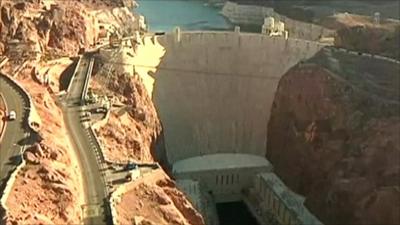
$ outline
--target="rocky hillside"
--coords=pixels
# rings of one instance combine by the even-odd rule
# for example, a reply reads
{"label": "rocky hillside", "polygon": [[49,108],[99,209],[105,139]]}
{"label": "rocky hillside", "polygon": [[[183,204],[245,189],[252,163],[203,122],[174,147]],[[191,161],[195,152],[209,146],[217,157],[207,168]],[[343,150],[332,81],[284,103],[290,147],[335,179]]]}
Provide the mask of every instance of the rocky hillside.
{"label": "rocky hillside", "polygon": [[[122,6],[123,1],[132,3],[134,1],[126,0],[85,0],[75,1],[53,0],[28,0],[24,1],[10,0],[2,0],[0,3],[0,53],[11,55],[14,46],[16,42],[24,45],[24,49],[28,54],[39,53],[45,54],[54,57],[61,55],[67,56],[76,55],[81,48],[87,48],[96,43],[98,36],[100,22],[107,22],[117,27],[134,26],[134,21],[133,16],[129,11],[124,8],[113,8]],[[100,15],[100,19],[96,18]]]}
{"label": "rocky hillside", "polygon": [[1,52],[8,53],[8,43],[12,40],[18,40],[28,45],[30,50],[42,53],[49,51],[53,51],[68,55],[71,54],[76,54],[81,47],[87,47],[93,43],[95,39],[96,29],[93,16],[81,2],[75,1],[44,1],[40,0],[18,1],[1,1],[0,40],[2,44]]}
{"label": "rocky hillside", "polygon": [[[64,80],[69,80],[73,70],[69,57],[77,55],[81,48],[87,48],[97,41],[100,26],[113,27],[122,34],[133,33],[137,27],[137,17],[128,8],[120,7],[122,2],[117,0],[84,0],[76,1],[54,0],[0,0],[0,56],[7,56],[10,60],[1,68],[3,73],[9,74],[23,86],[31,96],[39,117],[43,123],[40,130],[23,156],[26,163],[16,175],[15,181],[10,183],[11,191],[5,203],[5,208],[0,211],[0,224],[82,224],[82,207],[85,203],[84,188],[82,182],[82,168],[68,137],[68,132],[63,121],[63,115],[58,104],[58,96],[65,87]],[[109,90],[108,94],[115,96],[117,109],[112,112],[108,122],[98,133],[105,138],[106,154],[111,161],[132,161],[154,163],[152,148],[162,129],[154,107],[142,81],[139,76],[130,76],[124,73],[124,68],[117,63],[114,69],[115,80],[98,88]],[[149,193],[159,193],[162,198],[168,198],[168,204],[163,204],[162,210],[151,206],[148,211],[157,216],[146,218],[146,221],[155,221],[159,215],[170,216],[161,220],[168,224],[202,224],[202,218],[192,206],[183,193],[178,190],[163,171],[159,169],[157,178],[146,180],[152,184],[148,188]],[[142,202],[158,204],[157,199],[145,199],[146,193],[138,195],[133,191],[124,195],[128,201],[122,201],[121,212],[130,212],[134,203],[128,200],[133,197]],[[132,219],[130,213],[121,215],[121,220]],[[147,216],[142,211],[136,215]],[[43,80],[49,79],[48,86]],[[112,59],[123,63],[122,59]],[[129,0],[124,0],[125,3],[133,3]],[[20,67],[18,75],[14,72]],[[132,59],[123,52],[124,56]],[[130,56],[134,49],[130,49]]]}
{"label": "rocky hillside", "polygon": [[400,131],[399,86],[399,65],[384,61],[327,49],[323,50],[308,62],[296,66],[286,73],[281,80],[275,97],[273,110],[268,127],[268,143],[266,156],[274,164],[276,171],[292,189],[307,197],[306,204],[325,224],[386,224],[400,224],[400,198],[399,174],[400,156],[400,145],[397,139]]}
{"label": "rocky hillside", "polygon": [[161,132],[161,125],[155,108],[144,86],[142,81],[138,75],[134,76],[124,73],[118,73],[117,71],[112,74],[113,78],[106,82],[102,82],[101,78],[98,78],[103,74],[99,74],[96,78],[98,84],[94,89],[95,93],[113,95],[113,103],[116,107],[111,111],[107,123],[99,129],[97,131],[104,145],[105,154],[110,161],[121,162],[131,161],[144,163],[155,162],[153,155],[154,145]]}
{"label": "rocky hillside", "polygon": [[117,207],[118,215],[117,221],[121,224],[154,225],[205,225],[203,218],[193,207],[184,194],[178,190],[175,183],[161,170],[157,170],[130,184],[128,190],[122,197],[121,202]]}
{"label": "rocky hillside", "polygon": [[[26,165],[19,171],[13,184],[10,193],[6,202],[7,212],[0,212],[0,224],[74,224],[81,223],[81,205],[84,204],[83,195],[83,190],[81,178],[81,173],[76,156],[68,138],[66,129],[61,111],[56,104],[56,98],[54,95],[58,90],[56,85],[61,72],[70,64],[70,60],[64,59],[63,61],[51,62],[40,64],[44,68],[48,68],[47,72],[50,77],[51,82],[50,86],[46,86],[37,79],[32,79],[32,69],[35,64],[29,64],[26,69],[22,70],[17,79],[28,92],[32,98],[35,107],[42,122],[42,125],[38,135],[32,135],[27,142],[32,144],[24,153],[23,157],[26,161]],[[39,73],[38,77],[42,77],[45,72]]]}
{"label": "rocky hillside", "polygon": [[320,21],[321,24],[332,29],[338,30],[335,40],[335,44],[336,46],[357,51],[382,55],[393,58],[400,59],[400,52],[399,48],[400,38],[400,21],[386,19],[382,19],[379,24],[375,24],[372,17],[344,13],[342,14],[338,14],[334,16],[327,17]]}

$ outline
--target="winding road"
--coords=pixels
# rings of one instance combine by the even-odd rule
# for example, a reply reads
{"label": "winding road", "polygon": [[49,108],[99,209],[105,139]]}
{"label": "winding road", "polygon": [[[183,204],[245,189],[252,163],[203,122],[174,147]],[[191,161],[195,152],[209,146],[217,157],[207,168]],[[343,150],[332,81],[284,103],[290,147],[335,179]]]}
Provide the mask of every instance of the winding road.
{"label": "winding road", "polygon": [[103,173],[103,161],[101,157],[99,146],[97,146],[95,138],[91,132],[90,128],[85,126],[82,118],[84,98],[87,92],[88,83],[92,72],[94,60],[89,53],[82,56],[82,57],[75,74],[72,78],[69,91],[64,99],[62,108],[69,135],[72,143],[77,151],[82,171],[85,193],[86,203],[83,207],[83,216],[85,224],[93,224],[97,225],[104,224],[112,224],[111,215],[108,202],[108,196]]}
{"label": "winding road", "polygon": [[7,123],[4,135],[0,143],[0,187],[4,187],[10,174],[21,161],[21,152],[24,145],[24,141],[28,135],[27,128],[26,124],[23,122],[27,120],[28,112],[28,99],[24,98],[22,94],[12,82],[4,75],[0,73],[0,91],[3,95],[8,109],[8,111],[14,110],[17,116],[16,120],[5,122]]}

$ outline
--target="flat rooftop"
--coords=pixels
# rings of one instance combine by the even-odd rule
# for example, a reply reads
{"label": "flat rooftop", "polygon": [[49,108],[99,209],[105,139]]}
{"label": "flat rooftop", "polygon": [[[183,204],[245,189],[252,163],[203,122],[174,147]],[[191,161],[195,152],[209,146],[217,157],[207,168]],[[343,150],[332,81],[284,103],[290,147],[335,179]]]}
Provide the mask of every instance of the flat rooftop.
{"label": "flat rooftop", "polygon": [[231,153],[220,153],[218,154],[211,154],[202,156],[198,156],[178,161],[173,164],[173,173],[197,172],[204,171],[215,170],[238,169],[248,168],[265,167],[272,167],[269,161],[265,158],[260,156],[247,154]]}

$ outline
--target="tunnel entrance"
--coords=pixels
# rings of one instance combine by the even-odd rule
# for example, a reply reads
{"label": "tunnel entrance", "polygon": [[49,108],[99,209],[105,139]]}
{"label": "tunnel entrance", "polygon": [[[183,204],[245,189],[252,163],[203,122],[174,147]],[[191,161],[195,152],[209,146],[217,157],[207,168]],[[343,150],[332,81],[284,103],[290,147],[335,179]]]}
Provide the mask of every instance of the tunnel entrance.
{"label": "tunnel entrance", "polygon": [[217,211],[219,218],[220,225],[260,225],[257,221],[256,219],[251,213],[243,201],[239,201],[241,202],[237,202],[217,203],[216,205]]}

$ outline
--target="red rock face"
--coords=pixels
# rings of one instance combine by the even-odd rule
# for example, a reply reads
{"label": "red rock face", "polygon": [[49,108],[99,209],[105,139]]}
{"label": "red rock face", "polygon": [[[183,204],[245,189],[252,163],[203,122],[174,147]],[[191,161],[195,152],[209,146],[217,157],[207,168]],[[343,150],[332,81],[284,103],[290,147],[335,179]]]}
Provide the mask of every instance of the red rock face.
{"label": "red rock face", "polygon": [[[306,204],[314,214],[326,224],[400,224],[400,191],[399,184],[400,146],[399,142],[400,122],[398,111],[390,111],[394,107],[385,106],[381,101],[373,100],[367,95],[363,95],[350,86],[333,78],[330,72],[318,66],[299,66],[290,70],[281,80],[275,97],[274,106],[268,127],[268,143],[266,156],[273,164],[277,173],[283,178],[290,188],[306,197]],[[393,80],[381,82],[391,84]]]}
{"label": "red rock face", "polygon": [[356,27],[344,28],[338,30],[336,39],[335,40],[335,45],[349,49],[364,52],[369,52],[375,54],[384,55],[393,58],[400,59],[400,51],[398,47],[398,44],[400,40],[400,25],[398,25],[391,29],[387,29],[379,27],[366,27],[360,26]]}
{"label": "red rock face", "polygon": [[17,39],[21,42],[27,43],[32,49],[43,53],[49,51],[63,55],[75,55],[81,47],[86,48],[95,42],[95,29],[92,17],[87,9],[91,8],[83,4],[87,1],[55,1],[56,5],[43,11],[46,7],[42,1],[32,1],[24,3],[19,3],[15,1],[5,0],[0,4],[0,41],[4,44],[13,39]]}
{"label": "red rock face", "polygon": [[155,170],[150,174],[127,185],[127,192],[122,195],[120,204],[117,205],[118,217],[117,219],[120,224],[130,224],[133,220],[136,224],[145,225],[168,225],[172,224],[177,225],[205,225],[204,221],[202,217],[193,207],[182,192],[178,190],[174,182],[161,170]]}
{"label": "red rock face", "polygon": [[128,160],[138,162],[154,162],[153,151],[154,145],[161,132],[161,125],[155,108],[150,97],[147,93],[143,84],[139,76],[130,76],[126,74],[115,73],[111,75],[116,78],[109,81],[107,85],[101,88],[109,90],[118,101],[127,106],[126,110],[118,111],[111,113],[107,123],[97,131],[105,147],[105,155],[112,161],[126,161]]}

